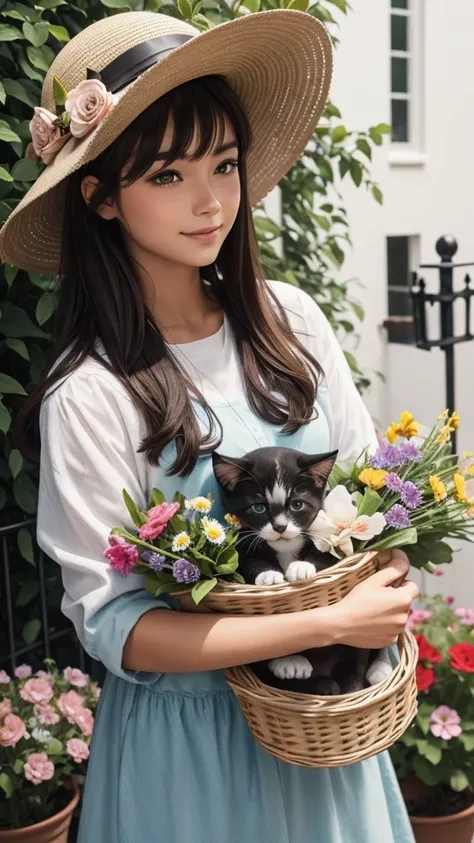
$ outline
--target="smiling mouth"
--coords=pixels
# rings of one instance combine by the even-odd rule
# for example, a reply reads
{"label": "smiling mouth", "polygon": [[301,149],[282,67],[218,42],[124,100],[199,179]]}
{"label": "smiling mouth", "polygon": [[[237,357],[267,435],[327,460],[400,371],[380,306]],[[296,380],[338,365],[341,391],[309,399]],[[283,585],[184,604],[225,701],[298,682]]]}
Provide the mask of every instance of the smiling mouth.
{"label": "smiling mouth", "polygon": [[221,229],[222,225],[212,227],[199,230],[191,232],[182,232],[187,236],[198,236],[209,235],[215,233]]}

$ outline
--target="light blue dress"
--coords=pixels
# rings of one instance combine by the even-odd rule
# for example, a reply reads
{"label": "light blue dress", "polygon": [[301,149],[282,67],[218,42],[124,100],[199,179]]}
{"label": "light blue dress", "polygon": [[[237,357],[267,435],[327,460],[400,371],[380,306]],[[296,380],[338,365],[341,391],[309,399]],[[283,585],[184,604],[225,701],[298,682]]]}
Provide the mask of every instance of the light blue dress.
{"label": "light blue dress", "polygon": [[[337,769],[308,769],[281,762],[258,746],[221,671],[189,674],[154,674],[123,671],[120,663],[123,644],[138,618],[154,605],[178,609],[170,597],[158,602],[141,589],[118,596],[91,616],[85,628],[85,647],[93,655],[101,654],[109,669],[98,707],[80,826],[79,843],[282,843],[413,843],[412,831],[387,752],[360,763]],[[323,389],[319,394],[319,417],[289,437],[254,415],[243,397],[231,406],[216,403],[212,405],[222,424],[224,438],[219,450],[224,454],[238,456],[257,447],[280,444],[312,453],[329,451],[330,437]],[[201,457],[190,478],[166,478],[162,468],[156,470],[156,484],[170,497],[178,487],[187,496],[217,492],[210,457]],[[164,451],[167,464],[174,458],[172,444]],[[219,518],[223,515],[217,504],[213,513]]]}

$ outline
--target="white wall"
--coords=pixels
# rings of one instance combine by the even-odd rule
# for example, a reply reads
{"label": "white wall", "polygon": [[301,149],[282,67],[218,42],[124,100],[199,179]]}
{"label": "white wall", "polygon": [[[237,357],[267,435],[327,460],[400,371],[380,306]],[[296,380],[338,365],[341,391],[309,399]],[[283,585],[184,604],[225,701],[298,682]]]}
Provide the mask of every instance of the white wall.
{"label": "white wall", "polygon": [[[353,290],[365,308],[366,318],[357,355],[363,370],[384,373],[385,383],[375,375],[367,402],[374,418],[383,426],[405,409],[411,409],[422,422],[429,424],[445,406],[444,381],[444,355],[438,349],[428,352],[398,344],[388,345],[382,324],[387,315],[386,237],[390,235],[420,235],[420,263],[437,261],[434,244],[440,234],[453,233],[459,242],[458,261],[474,261],[473,199],[474,181],[474,52],[471,45],[474,28],[474,0],[424,0],[424,17],[420,40],[423,95],[420,100],[424,140],[408,164],[400,165],[399,156],[389,142],[375,152],[372,172],[385,194],[382,208],[362,189],[356,189],[346,176],[341,188],[349,215],[354,248],[342,270],[344,278],[356,277],[366,285],[362,291]],[[336,52],[332,98],[341,110],[346,127],[360,130],[381,122],[390,122],[390,0],[352,0],[352,11],[341,23],[341,42]],[[458,449],[474,449],[474,342],[457,347],[457,406],[462,418]],[[441,580],[425,577],[426,588],[452,593],[460,600],[474,604],[474,550],[467,549]],[[432,290],[437,289],[437,273],[433,270],[423,273]]]}

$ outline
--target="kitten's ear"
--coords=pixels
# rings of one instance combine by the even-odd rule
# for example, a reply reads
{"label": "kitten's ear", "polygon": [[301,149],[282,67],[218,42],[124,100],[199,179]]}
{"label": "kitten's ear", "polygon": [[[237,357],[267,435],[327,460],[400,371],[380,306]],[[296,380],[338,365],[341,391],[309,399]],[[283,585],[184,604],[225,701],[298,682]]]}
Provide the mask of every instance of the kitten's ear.
{"label": "kitten's ear", "polygon": [[297,459],[298,466],[302,469],[302,473],[306,475],[310,475],[314,480],[316,488],[323,488],[326,486],[328,479],[337,457],[339,451],[334,451],[320,455],[302,455]]}
{"label": "kitten's ear", "polygon": [[215,450],[212,454],[213,467],[216,478],[223,488],[231,492],[233,491],[237,483],[245,477],[248,473],[249,465],[246,459],[233,458],[218,454]]}

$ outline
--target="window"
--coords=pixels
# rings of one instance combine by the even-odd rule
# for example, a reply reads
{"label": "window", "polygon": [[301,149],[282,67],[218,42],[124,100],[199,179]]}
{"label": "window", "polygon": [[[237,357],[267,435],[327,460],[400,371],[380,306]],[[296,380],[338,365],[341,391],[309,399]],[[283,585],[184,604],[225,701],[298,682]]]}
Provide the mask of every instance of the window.
{"label": "window", "polygon": [[419,36],[421,31],[421,0],[391,0],[390,29],[391,96],[391,110],[392,142],[415,145],[420,145],[420,128],[421,44]]}
{"label": "window", "polygon": [[388,318],[385,323],[388,333],[388,342],[407,344],[412,344],[414,340],[414,330],[410,289],[412,272],[417,264],[417,258],[419,250],[419,238],[415,236],[388,236],[387,241],[387,268],[388,290]]}

